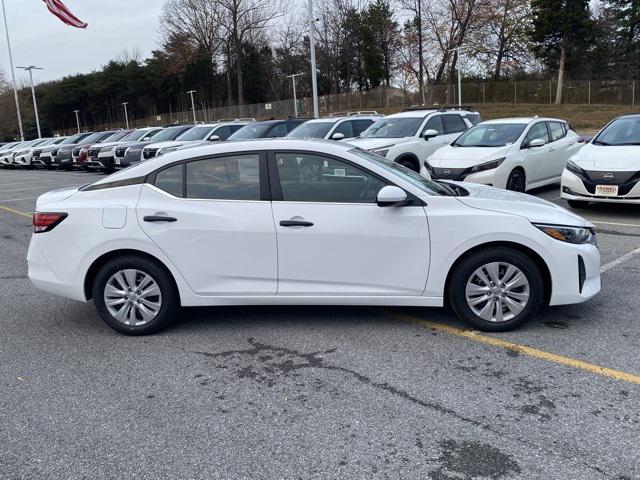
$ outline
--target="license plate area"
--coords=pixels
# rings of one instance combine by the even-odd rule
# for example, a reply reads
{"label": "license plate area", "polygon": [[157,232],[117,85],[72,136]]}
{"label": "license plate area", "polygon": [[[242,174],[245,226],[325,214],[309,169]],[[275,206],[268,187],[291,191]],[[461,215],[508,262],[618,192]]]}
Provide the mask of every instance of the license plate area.
{"label": "license plate area", "polygon": [[619,187],[616,185],[596,185],[596,189],[595,191],[596,195],[603,196],[618,196]]}

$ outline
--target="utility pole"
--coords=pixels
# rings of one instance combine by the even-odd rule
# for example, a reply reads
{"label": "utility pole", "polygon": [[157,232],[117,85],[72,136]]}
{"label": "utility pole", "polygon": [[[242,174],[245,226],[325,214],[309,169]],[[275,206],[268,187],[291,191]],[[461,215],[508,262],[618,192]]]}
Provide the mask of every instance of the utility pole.
{"label": "utility pole", "polygon": [[466,48],[466,45],[460,45],[448,51],[456,51],[456,64],[458,77],[457,81],[458,91],[458,106],[462,106],[462,100],[461,81],[460,50]]}
{"label": "utility pole", "polygon": [[24,134],[22,122],[16,79],[15,78],[15,73],[11,48],[10,39],[8,28],[5,4],[4,0],[2,0],[2,6],[3,14],[6,36],[9,58],[12,79],[15,102],[17,114],[19,129],[20,136],[22,141],[24,141]]}
{"label": "utility pole", "polygon": [[293,91],[294,111],[294,117],[298,117],[297,97],[296,92],[296,77],[304,75],[304,73],[300,73],[296,74],[288,75],[287,78],[291,78],[292,80]]}
{"label": "utility pole", "polygon": [[75,116],[76,116],[77,126],[78,134],[81,133],[80,124],[79,114],[79,110],[74,110]]}
{"label": "utility pole", "polygon": [[426,102],[424,88],[424,74],[423,51],[422,22],[421,11],[421,4],[422,0],[417,0],[417,19],[418,41],[419,68],[419,91],[421,95],[422,99],[422,103],[424,106]]}
{"label": "utility pole", "polygon": [[193,119],[194,124],[198,123],[197,122],[195,109],[195,105],[194,94],[198,92],[195,90],[191,90],[186,93],[190,94],[192,107]]}
{"label": "utility pole", "polygon": [[29,72],[31,88],[33,101],[35,118],[36,122],[38,138],[42,138],[38,112],[37,103],[33,78],[32,70],[43,70],[43,68],[34,66],[22,67],[18,66],[17,68],[22,69]]}
{"label": "utility pole", "polygon": [[125,118],[126,126],[127,131],[129,128],[129,122],[128,115],[127,106],[129,102],[122,102],[122,105],[124,109]]}
{"label": "utility pole", "polygon": [[313,8],[313,0],[308,0],[309,28],[310,51],[311,55],[312,85],[313,106],[314,114],[314,118],[318,118],[319,116],[318,94],[317,87],[317,73],[315,49],[315,22]]}

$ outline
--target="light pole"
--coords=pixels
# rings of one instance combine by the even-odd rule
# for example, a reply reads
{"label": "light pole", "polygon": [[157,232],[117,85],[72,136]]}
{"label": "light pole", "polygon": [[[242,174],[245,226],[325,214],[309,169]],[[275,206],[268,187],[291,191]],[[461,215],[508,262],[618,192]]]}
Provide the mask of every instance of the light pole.
{"label": "light pole", "polygon": [[76,118],[77,124],[78,134],[81,133],[80,130],[80,123],[79,114],[79,110],[74,110],[74,111]]}
{"label": "light pole", "polygon": [[198,92],[195,90],[191,90],[186,93],[190,94],[191,98],[192,109],[193,117],[193,121],[195,125],[197,122],[195,108],[194,94]]}
{"label": "light pole", "polygon": [[18,94],[12,55],[9,32],[7,22],[6,12],[4,0],[2,0],[2,6],[3,14],[6,36],[9,58],[13,87],[16,108],[20,135],[22,141],[24,141],[24,133],[23,128]]}
{"label": "light pole", "polygon": [[122,105],[124,109],[125,118],[126,128],[128,131],[129,127],[129,123],[127,106],[129,102],[122,102]]}
{"label": "light pole", "polygon": [[298,117],[297,99],[296,90],[296,77],[303,75],[305,74],[303,73],[300,73],[296,74],[288,75],[287,78],[291,78],[292,80],[293,91],[294,111],[294,117]]}
{"label": "light pole", "polygon": [[313,0],[308,0],[309,28],[310,51],[311,57],[312,83],[313,108],[314,110],[314,118],[318,118],[319,116],[318,96],[317,87],[317,72],[315,50],[315,29],[313,7]]}
{"label": "light pole", "polygon": [[448,51],[456,51],[457,61],[456,68],[457,66],[458,82],[457,80],[458,88],[458,106],[462,106],[461,78],[460,55],[460,50],[467,48],[467,45],[462,44]]}
{"label": "light pole", "polygon": [[43,70],[43,68],[34,66],[22,67],[16,67],[22,69],[29,72],[31,88],[34,107],[34,111],[36,122],[38,138],[42,138],[38,112],[37,103],[33,78],[32,70]]}

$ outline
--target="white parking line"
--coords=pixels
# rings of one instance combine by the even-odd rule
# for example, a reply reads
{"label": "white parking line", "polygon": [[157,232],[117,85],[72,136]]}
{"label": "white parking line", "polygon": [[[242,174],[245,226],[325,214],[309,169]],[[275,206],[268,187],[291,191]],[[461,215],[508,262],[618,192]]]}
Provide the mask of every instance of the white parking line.
{"label": "white parking line", "polygon": [[629,260],[639,254],[640,254],[640,247],[626,254],[621,257],[606,264],[601,267],[601,273],[604,273],[613,268]]}
{"label": "white parking line", "polygon": [[619,223],[609,222],[605,222],[589,220],[594,224],[609,225],[615,226],[619,226],[634,227],[640,228],[640,224]]}
{"label": "white parking line", "polygon": [[36,187],[30,187],[12,190],[6,190],[1,193],[3,193],[18,192],[26,190],[34,190],[38,189],[47,191],[70,187],[77,187],[82,185],[80,184],[72,184],[68,185],[52,186],[51,185]]}
{"label": "white parking line", "polygon": [[37,197],[28,197],[20,198],[8,199],[4,199],[0,200],[0,203],[12,202],[17,201],[29,200],[33,199],[37,199],[39,197],[35,196]]}

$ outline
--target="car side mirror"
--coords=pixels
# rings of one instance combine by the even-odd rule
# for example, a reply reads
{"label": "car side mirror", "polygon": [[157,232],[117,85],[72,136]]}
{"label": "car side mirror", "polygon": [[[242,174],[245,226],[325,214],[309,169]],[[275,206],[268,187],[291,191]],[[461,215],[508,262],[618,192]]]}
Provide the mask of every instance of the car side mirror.
{"label": "car side mirror", "polygon": [[542,138],[537,138],[532,140],[527,144],[527,148],[535,148],[544,146],[547,142]]}
{"label": "car side mirror", "polygon": [[381,189],[378,193],[377,198],[377,205],[380,207],[384,207],[401,206],[406,205],[407,201],[407,195],[405,191],[397,186],[387,185]]}
{"label": "car side mirror", "polygon": [[423,133],[423,137],[425,141],[429,141],[429,139],[436,137],[440,134],[439,133],[437,130],[433,129],[428,129]]}
{"label": "car side mirror", "polygon": [[219,141],[220,140],[220,136],[216,135],[211,135],[208,140],[211,142]]}
{"label": "car side mirror", "polygon": [[339,141],[337,140],[342,140],[345,138],[344,134],[337,132],[331,135],[331,139],[334,140]]}

